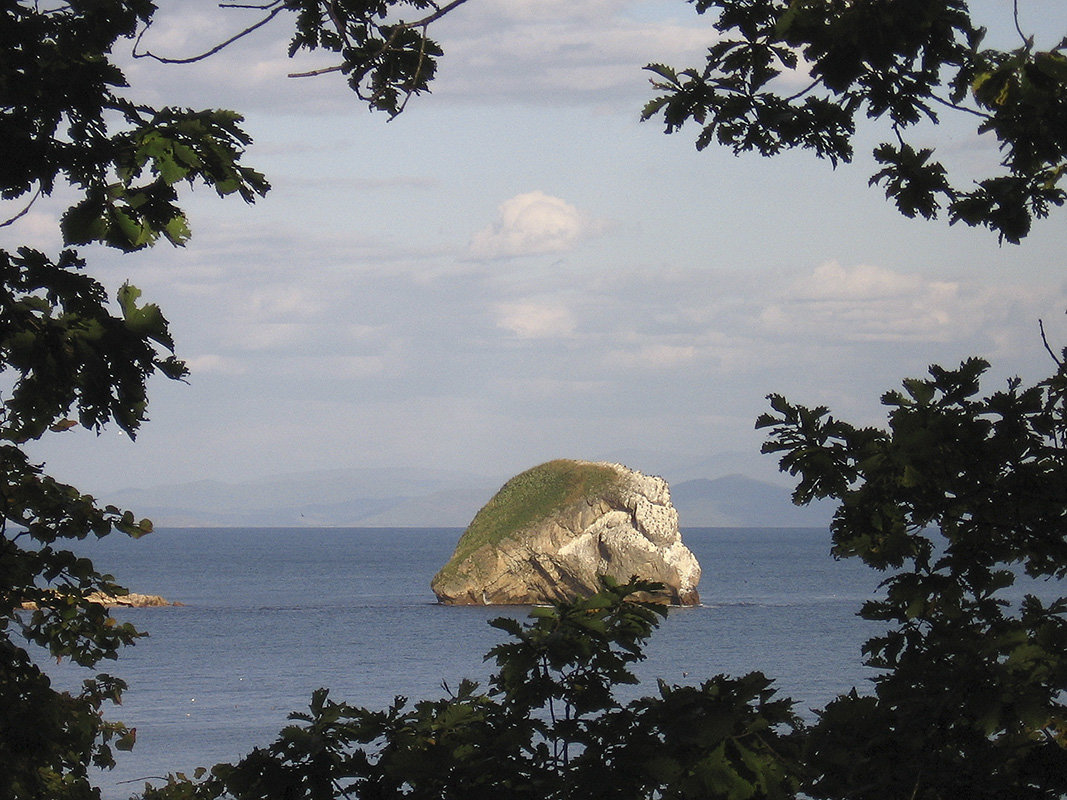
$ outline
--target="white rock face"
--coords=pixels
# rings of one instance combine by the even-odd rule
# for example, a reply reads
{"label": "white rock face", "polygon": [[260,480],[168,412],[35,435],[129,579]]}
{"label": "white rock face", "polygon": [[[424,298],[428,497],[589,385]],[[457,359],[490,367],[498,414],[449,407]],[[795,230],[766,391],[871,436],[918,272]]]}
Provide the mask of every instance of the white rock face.
{"label": "white rock face", "polygon": [[697,588],[701,573],[697,560],[681,541],[678,520],[665,479],[648,476],[619,464],[567,462],[579,466],[607,467],[617,472],[618,478],[609,488],[564,507],[491,545],[484,545],[457,562],[456,557],[433,578],[432,587],[441,602],[452,604],[520,604],[543,603],[593,593],[599,589],[598,575],[607,575],[623,583],[635,576],[665,584],[666,590],[656,599],[680,605],[699,604]]}

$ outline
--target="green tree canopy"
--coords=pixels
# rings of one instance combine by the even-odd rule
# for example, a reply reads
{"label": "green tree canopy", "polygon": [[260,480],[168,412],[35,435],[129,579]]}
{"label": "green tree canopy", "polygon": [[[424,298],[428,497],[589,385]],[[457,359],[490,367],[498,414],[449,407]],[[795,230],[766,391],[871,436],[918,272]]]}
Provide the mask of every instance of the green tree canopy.
{"label": "green tree canopy", "polygon": [[[691,122],[700,127],[696,142],[701,149],[714,142],[739,152],[754,151],[768,157],[791,148],[809,149],[834,164],[852,161],[859,118],[887,121],[892,136],[874,149],[874,159],[883,167],[871,178],[905,216],[933,218],[944,212],[950,221],[987,227],[1014,244],[1029,233],[1033,220],[1045,217],[1067,197],[1061,182],[1067,159],[1067,37],[1048,50],[1036,49],[1033,35],[1019,29],[1019,47],[1009,50],[983,47],[985,31],[964,0],[691,0],[699,14],[709,14],[718,34],[702,66],[679,69],[660,64],[650,66],[659,95],[644,108],[644,119],[659,117],[671,133]],[[974,118],[978,135],[994,141],[1001,154],[1001,173],[980,177],[974,184],[952,178],[931,147],[916,145],[915,127],[954,111]],[[807,84],[798,90],[784,76],[802,77]]]}
{"label": "green tree canopy", "polygon": [[1062,798],[1067,791],[1067,608],[1062,582],[1067,573],[1067,368],[1061,358],[1052,377],[1026,388],[1015,378],[1003,390],[981,397],[979,380],[989,365],[981,359],[969,359],[953,370],[932,366],[929,379],[911,379],[882,398],[890,410],[888,430],[855,427],[832,416],[826,407],[806,408],[772,395],[772,410],[756,423],[771,431],[763,452],[781,453],[781,467],[800,479],[793,498],[800,503],[831,496],[841,502],[831,524],[835,557],[854,557],[887,574],[883,596],[864,605],[860,615],[887,627],[864,645],[867,664],[878,669],[873,696],[843,695],[823,710],[807,744],[813,778],[812,796],[828,798]]}
{"label": "green tree canopy", "polygon": [[[28,247],[0,250],[0,722],[0,796],[22,798],[77,798],[98,796],[87,780],[88,767],[113,765],[112,745],[132,747],[133,732],[100,716],[104,703],[121,701],[122,682],[103,674],[87,680],[79,696],[56,691],[36,662],[33,647],[92,669],[141,635],[130,625],[117,623],[89,596],[125,593],[114,579],[71,551],[65,543],[118,530],[134,537],[150,532],[152,524],[56,481],[25,455],[24,443],[80,426],[97,431],[113,423],[133,437],[147,417],[147,382],[154,373],[181,380],[187,371],[177,356],[165,316],[133,286],[122,286],[112,307],[102,284],[84,272],[85,260],[72,248],[51,256]],[[41,196],[73,197],[59,224],[65,246],[100,244],[128,253],[163,241],[182,246],[192,233],[178,193],[197,184],[252,202],[270,189],[265,177],[241,161],[250,139],[238,114],[226,110],[155,107],[132,101],[116,53],[132,50],[134,56],[169,61],[137,48],[157,9],[151,0],[79,0],[51,3],[34,0],[0,0],[0,196],[9,210],[0,227],[17,233],[18,222]],[[325,49],[337,53],[354,92],[372,107],[398,114],[407,98],[427,88],[439,49],[426,35],[428,24],[464,1],[448,3],[291,0],[260,5],[265,17],[247,30],[190,60],[204,57],[287,11],[295,29],[290,51]],[[393,14],[418,11],[417,22],[395,21]]]}
{"label": "green tree canopy", "polygon": [[[186,366],[175,357],[167,322],[156,305],[142,303],[136,287],[122,286],[113,309],[101,284],[84,272],[85,261],[70,248],[53,257],[22,246],[15,251],[0,250],[0,369],[3,381],[0,434],[0,796],[18,798],[77,798],[98,796],[86,778],[89,765],[108,767],[114,763],[112,748],[130,749],[135,733],[100,716],[104,703],[120,702],[124,683],[103,673],[87,679],[78,695],[56,691],[33,657],[35,645],[50,656],[93,668],[141,635],[130,624],[117,624],[91,594],[120,595],[126,590],[69,549],[69,542],[118,530],[135,538],[151,530],[151,523],[55,481],[27,457],[23,444],[79,425],[97,431],[112,422],[133,437],[146,418],[148,379],[155,373],[179,380]],[[19,210],[1,224],[10,228],[39,197],[73,189],[75,199],[61,220],[62,235],[68,246],[96,242],[126,251],[139,250],[162,238],[179,245],[190,236],[186,217],[177,203],[179,185],[198,182],[250,201],[268,189],[264,178],[238,161],[248,140],[233,112],[147,107],[124,99],[125,79],[111,57],[121,39],[133,36],[152,17],[153,3],[109,1],[54,5],[3,0],[0,8],[0,196]]]}

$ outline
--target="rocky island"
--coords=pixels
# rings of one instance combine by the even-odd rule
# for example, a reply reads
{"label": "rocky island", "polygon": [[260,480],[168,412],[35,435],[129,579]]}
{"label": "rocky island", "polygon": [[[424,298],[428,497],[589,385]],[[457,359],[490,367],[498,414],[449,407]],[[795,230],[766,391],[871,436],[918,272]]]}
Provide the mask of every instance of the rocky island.
{"label": "rocky island", "polygon": [[699,604],[697,588],[701,572],[697,560],[682,541],[666,480],[641,473],[618,464],[557,459],[529,470],[509,480],[475,517],[458,542],[452,557],[432,579],[431,586],[440,603],[466,605],[493,604],[541,604],[593,593],[599,589],[598,574],[624,582],[635,576],[664,584],[663,593],[651,599],[676,605]]}

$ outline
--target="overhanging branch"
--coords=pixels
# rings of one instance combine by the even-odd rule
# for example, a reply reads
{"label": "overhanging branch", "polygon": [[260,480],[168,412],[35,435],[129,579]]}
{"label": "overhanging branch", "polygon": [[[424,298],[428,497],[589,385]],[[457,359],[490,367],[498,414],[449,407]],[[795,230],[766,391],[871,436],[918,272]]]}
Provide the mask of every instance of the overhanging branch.
{"label": "overhanging branch", "polygon": [[42,191],[39,187],[38,189],[24,208],[18,213],[6,220],[0,223],[0,228],[11,226],[16,221],[27,214],[36,201],[40,198]]}
{"label": "overhanging branch", "polygon": [[334,72],[340,72],[345,68],[341,65],[334,66],[301,72],[288,73],[286,77],[293,78],[313,77]]}
{"label": "overhanging branch", "polygon": [[134,45],[133,52],[133,58],[150,58],[164,64],[189,64],[204,60],[217,53],[268,23],[285,9],[280,0],[276,1],[265,6],[223,6],[223,7],[272,9],[264,18],[210,49],[198,55],[186,58],[170,58],[157,55],[150,51],[138,52],[138,48],[143,37],[150,27],[150,21],[138,35]]}

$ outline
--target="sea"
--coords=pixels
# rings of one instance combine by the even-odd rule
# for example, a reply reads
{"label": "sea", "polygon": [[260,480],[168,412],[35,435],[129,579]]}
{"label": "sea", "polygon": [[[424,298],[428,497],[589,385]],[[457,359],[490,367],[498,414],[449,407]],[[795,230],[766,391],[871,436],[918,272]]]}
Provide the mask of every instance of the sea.
{"label": "sea", "polygon": [[[448,559],[462,531],[449,528],[383,528],[161,529],[135,542],[118,534],[80,545],[80,551],[132,591],[160,595],[183,605],[114,611],[150,635],[91,673],[64,663],[47,667],[57,687],[73,688],[95,671],[108,671],[129,683],[123,704],[106,714],[138,729],[134,751],[117,754],[118,767],[93,775],[106,800],[129,798],[169,774],[238,759],[255,747],[271,744],[291,713],[306,710],[313,690],[328,687],[332,699],[374,709],[385,708],[396,697],[439,698],[466,677],[483,683],[492,669],[483,656],[507,636],[487,623],[498,616],[527,617],[529,607],[450,607],[437,604],[429,586],[431,577]],[[673,609],[646,645],[646,658],[634,669],[641,681],[623,700],[656,692],[656,680],[693,685],[720,673],[739,675],[758,670],[772,678],[781,694],[795,699],[797,713],[810,720],[831,699],[854,688],[869,693],[872,672],[862,665],[861,644],[879,631],[856,615],[862,603],[874,595],[882,576],[856,561],[833,560],[827,529],[683,528],[683,539],[702,565],[701,606]]]}

